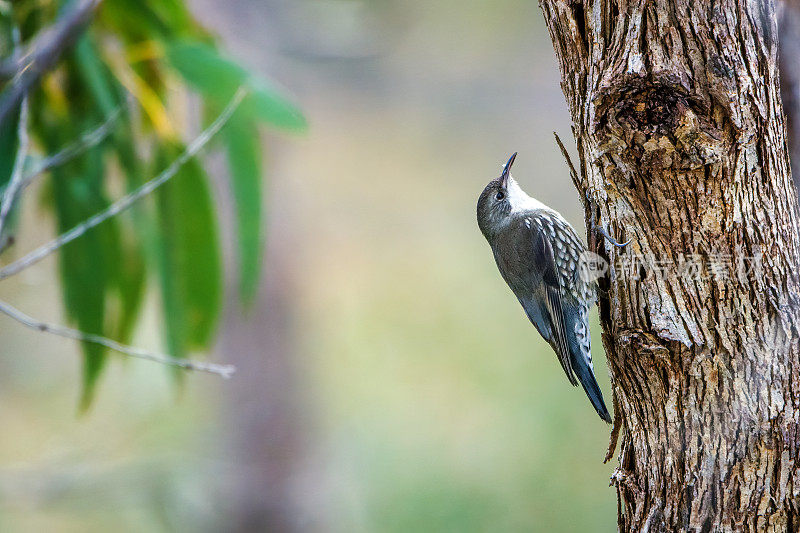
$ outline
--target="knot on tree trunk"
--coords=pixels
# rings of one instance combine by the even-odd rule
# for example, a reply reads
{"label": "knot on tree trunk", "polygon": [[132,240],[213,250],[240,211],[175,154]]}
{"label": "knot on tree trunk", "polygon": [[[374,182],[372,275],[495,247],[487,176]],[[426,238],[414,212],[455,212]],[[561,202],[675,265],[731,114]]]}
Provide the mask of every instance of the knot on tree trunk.
{"label": "knot on tree trunk", "polygon": [[719,164],[727,151],[727,144],[724,133],[716,127],[711,119],[711,109],[706,103],[691,97],[681,85],[668,79],[659,80],[647,78],[634,77],[617,84],[596,100],[596,119],[593,127],[601,152],[620,156],[631,164],[635,163],[640,172],[655,174],[670,170],[678,171],[697,170],[709,165]]}

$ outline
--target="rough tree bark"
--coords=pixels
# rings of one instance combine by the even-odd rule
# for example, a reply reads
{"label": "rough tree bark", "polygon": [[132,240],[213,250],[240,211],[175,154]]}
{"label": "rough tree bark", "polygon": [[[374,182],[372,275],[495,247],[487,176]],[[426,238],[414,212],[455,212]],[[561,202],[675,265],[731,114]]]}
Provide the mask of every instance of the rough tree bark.
{"label": "rough tree bark", "polygon": [[621,427],[620,463],[612,477],[618,496],[618,527],[622,531],[797,531],[800,527],[798,461],[800,450],[800,349],[798,345],[798,259],[800,232],[796,195],[790,175],[777,63],[777,28],[773,0],[662,1],[646,0],[541,0],[541,6],[554,43],[581,163],[578,185],[585,202],[587,223],[603,226],[620,239],[633,241],[621,252],[589,235],[590,245],[611,263],[600,304],[604,343],[613,385],[616,430]]}

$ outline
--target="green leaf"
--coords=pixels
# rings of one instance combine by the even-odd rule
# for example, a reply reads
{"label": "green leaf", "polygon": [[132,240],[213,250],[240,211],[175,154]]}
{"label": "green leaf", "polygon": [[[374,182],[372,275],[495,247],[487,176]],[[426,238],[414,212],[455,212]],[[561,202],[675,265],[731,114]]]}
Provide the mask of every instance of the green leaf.
{"label": "green leaf", "polygon": [[19,142],[18,135],[19,113],[19,105],[16,110],[10,113],[4,122],[0,123],[0,190],[4,189],[10,179],[16,156]]}
{"label": "green leaf", "polygon": [[[121,257],[113,277],[115,291],[119,301],[110,318],[114,320],[110,328],[115,339],[124,342],[129,342],[144,294],[145,282],[145,264],[142,254],[142,246],[131,234],[138,233],[139,224],[130,224],[134,220],[140,222],[141,217],[124,213],[110,224],[131,225],[128,238],[120,240],[118,245]],[[97,55],[92,36],[85,33],[76,46],[74,53],[76,69],[99,115],[104,117],[110,115],[122,103],[124,91]],[[118,152],[125,151],[126,155],[135,149],[132,145],[132,138],[126,129],[119,128],[113,137]],[[122,165],[126,175],[140,169],[138,164],[134,170],[128,165]],[[127,117],[123,115],[120,126],[131,127]],[[129,157],[127,163],[136,157]]]}
{"label": "green leaf", "polygon": [[[61,249],[59,259],[64,304],[68,319],[84,332],[103,335],[106,315],[106,292],[119,268],[119,237],[116,225],[111,220],[93,229]],[[102,151],[98,146],[66,165],[52,170],[52,182],[58,232],[65,232],[108,205],[101,192],[101,181],[103,170]],[[97,379],[104,365],[104,348],[96,344],[84,342],[83,392],[80,404],[82,410],[87,409],[91,403]],[[70,127],[64,123],[65,130]]]}
{"label": "green leaf", "polygon": [[[152,198],[146,198],[134,204],[130,209],[129,218],[132,222],[133,234],[130,238],[130,246],[137,248],[138,256],[136,260],[141,261],[142,274],[142,293],[140,297],[144,294],[144,284],[147,268],[158,268],[159,262],[160,246],[156,234],[155,212]],[[130,193],[144,183],[150,176],[146,174],[145,164],[137,154],[134,138],[134,128],[129,115],[123,114],[111,138],[111,143],[117,160],[125,176],[126,191]],[[140,306],[137,302],[129,301],[123,298],[124,308],[130,309],[130,319],[135,320],[135,312]],[[132,270],[128,279],[131,283],[135,283],[135,270]],[[132,287],[123,290],[123,294],[129,294]],[[120,325],[124,330],[125,322]]]}
{"label": "green leaf", "polygon": [[119,301],[119,307],[113,337],[121,342],[129,344],[143,299],[146,279],[146,269],[141,244],[132,238],[129,231],[129,235],[121,240],[121,259],[119,267],[117,290]]}
{"label": "green leaf", "polygon": [[242,111],[251,111],[255,116],[265,123],[286,131],[302,132],[307,130],[308,124],[302,112],[276,89],[270,86],[268,82],[262,79],[251,78],[249,88],[253,91],[242,104]]}
{"label": "green leaf", "polygon": [[[213,337],[221,306],[222,286],[222,271],[216,223],[211,197],[208,190],[207,179],[200,165],[195,161],[189,161],[175,177],[156,192],[160,235],[160,266],[159,270],[168,349],[175,356],[184,357],[188,350],[207,347]],[[162,147],[159,159],[164,166],[178,155],[180,147]]]}
{"label": "green leaf", "polygon": [[220,56],[213,47],[201,43],[190,41],[175,41],[166,43],[166,56],[170,63],[181,75],[187,82],[216,103],[223,103],[232,96],[236,89],[248,81],[249,75],[247,71],[239,65]]}
{"label": "green leaf", "polygon": [[[20,109],[19,104],[7,117],[3,123],[0,123],[0,194],[4,191],[11,177],[19,146],[18,132]],[[13,205],[8,218],[0,236],[0,248],[5,244],[7,236],[14,235],[18,220],[18,215],[20,204],[19,198]]]}
{"label": "green leaf", "polygon": [[188,83],[217,105],[222,105],[230,99],[238,87],[244,86],[250,89],[251,93],[242,105],[242,111],[269,125],[288,131],[304,131],[307,127],[307,123],[302,113],[291,101],[266,81],[251,74],[247,70],[236,63],[222,56],[211,46],[199,42],[183,40],[166,43],[166,55],[170,63]]}
{"label": "green leaf", "polygon": [[191,32],[195,32],[199,27],[192,17],[183,0],[149,0],[146,2],[139,0],[141,4],[147,3],[152,11],[153,15],[159,19],[165,27],[170,29],[172,33],[181,34]]}
{"label": "green leaf", "polygon": [[105,2],[98,16],[103,24],[111,27],[115,36],[124,42],[137,42],[153,39],[165,39],[177,36],[199,38],[207,38],[207,33],[196,21],[186,7],[185,3],[179,0],[115,0]]}
{"label": "green leaf", "polygon": [[92,37],[88,34],[84,34],[76,45],[74,53],[77,70],[93,99],[95,107],[99,108],[104,115],[108,115],[114,111],[120,100],[111,84],[116,84],[105,66],[97,55]]}
{"label": "green leaf", "polygon": [[235,201],[238,232],[239,266],[240,271],[239,288],[242,299],[246,306],[250,304],[255,296],[259,278],[262,252],[262,225],[261,156],[258,129],[240,110],[233,116],[223,132],[227,147],[228,159],[231,176],[231,184]]}

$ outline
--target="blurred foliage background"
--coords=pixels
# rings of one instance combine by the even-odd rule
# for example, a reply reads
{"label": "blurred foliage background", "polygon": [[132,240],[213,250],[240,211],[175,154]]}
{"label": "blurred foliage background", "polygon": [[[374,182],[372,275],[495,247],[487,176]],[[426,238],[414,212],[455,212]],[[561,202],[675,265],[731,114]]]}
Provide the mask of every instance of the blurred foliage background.
{"label": "blurred foliage background", "polygon": [[[180,387],[163,367],[110,354],[101,379],[101,353],[0,320],[0,427],[0,531],[614,531],[616,498],[607,484],[612,465],[602,465],[609,428],[598,419],[581,391],[570,387],[552,354],[505,287],[473,218],[477,196],[512,151],[520,151],[514,174],[525,189],[581,227],[583,217],[551,131],[568,138],[569,124],[551,45],[536,3],[520,1],[300,0],[104,1],[87,31],[31,97],[32,134],[40,153],[50,153],[123,107],[112,135],[82,157],[35,184],[16,211],[15,245],[2,257],[7,262],[81,220],[164,168],[201,127],[215,117],[240,83],[253,93],[205,154],[145,203],[21,274],[0,283],[0,296],[34,315],[180,355],[210,346],[213,360],[234,362],[240,370],[230,382],[199,374],[183,375]],[[65,8],[58,1],[13,2],[24,43]],[[607,374],[594,316],[594,362],[602,389],[609,395]],[[97,388],[90,411],[76,415],[76,396],[86,403]]]}

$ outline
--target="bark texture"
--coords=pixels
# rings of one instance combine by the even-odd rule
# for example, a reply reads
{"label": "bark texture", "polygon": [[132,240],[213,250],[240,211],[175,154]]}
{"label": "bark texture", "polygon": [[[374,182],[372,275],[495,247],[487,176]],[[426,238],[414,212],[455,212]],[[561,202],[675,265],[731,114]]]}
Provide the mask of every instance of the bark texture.
{"label": "bark texture", "polygon": [[616,429],[622,427],[618,466],[611,480],[618,494],[620,531],[799,531],[800,363],[798,340],[798,253],[800,246],[796,194],[790,173],[777,63],[778,40],[775,6],[771,0],[699,1],[541,0],[541,5],[555,48],[581,163],[578,183],[589,225],[601,225],[620,240],[633,240],[625,250],[617,250],[588,233],[590,244],[611,263],[600,306],[604,342],[613,384]]}

